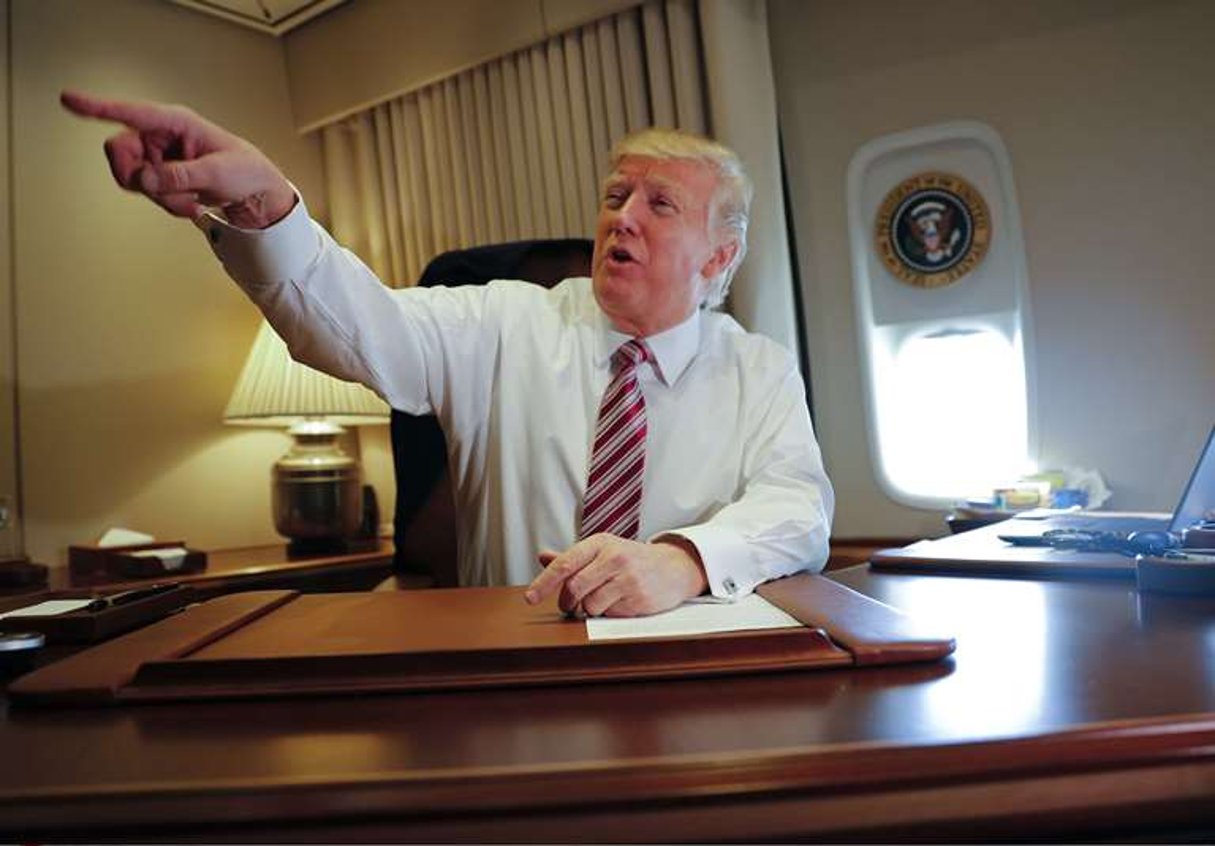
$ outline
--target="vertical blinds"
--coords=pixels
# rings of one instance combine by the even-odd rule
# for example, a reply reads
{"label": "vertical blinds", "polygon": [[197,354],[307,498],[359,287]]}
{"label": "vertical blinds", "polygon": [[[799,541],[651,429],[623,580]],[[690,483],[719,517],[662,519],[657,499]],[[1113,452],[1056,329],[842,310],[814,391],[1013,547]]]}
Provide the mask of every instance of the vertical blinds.
{"label": "vertical blinds", "polygon": [[651,125],[677,127],[703,133],[707,130],[703,61],[694,0],[652,0],[642,6],[571,31],[534,46],[465,71],[321,129],[333,235],[359,255],[388,285],[412,285],[430,259],[444,251],[482,244],[532,238],[591,236],[594,226],[598,189],[611,145],[626,133]]}

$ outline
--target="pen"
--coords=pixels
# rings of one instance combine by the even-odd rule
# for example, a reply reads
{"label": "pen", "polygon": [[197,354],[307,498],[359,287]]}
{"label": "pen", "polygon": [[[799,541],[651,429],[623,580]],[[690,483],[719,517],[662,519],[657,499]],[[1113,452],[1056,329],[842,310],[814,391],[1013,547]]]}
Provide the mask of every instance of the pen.
{"label": "pen", "polygon": [[173,590],[178,586],[174,583],[164,583],[124,591],[92,600],[85,610],[92,611],[99,611],[152,597]]}

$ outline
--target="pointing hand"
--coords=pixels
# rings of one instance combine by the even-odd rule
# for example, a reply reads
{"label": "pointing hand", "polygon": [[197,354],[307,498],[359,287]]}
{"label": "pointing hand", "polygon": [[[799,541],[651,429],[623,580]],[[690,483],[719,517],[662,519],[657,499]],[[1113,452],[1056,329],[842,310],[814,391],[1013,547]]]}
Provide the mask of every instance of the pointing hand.
{"label": "pointing hand", "polygon": [[285,216],[295,204],[295,192],[277,167],[256,146],[208,121],[187,107],[147,102],[105,100],[66,90],[61,96],[61,103],[75,115],[121,123],[126,129],[106,140],[105,151],[114,179],[124,189],[143,194],[175,216],[195,218],[208,206],[218,206],[232,224],[245,228],[264,228]]}

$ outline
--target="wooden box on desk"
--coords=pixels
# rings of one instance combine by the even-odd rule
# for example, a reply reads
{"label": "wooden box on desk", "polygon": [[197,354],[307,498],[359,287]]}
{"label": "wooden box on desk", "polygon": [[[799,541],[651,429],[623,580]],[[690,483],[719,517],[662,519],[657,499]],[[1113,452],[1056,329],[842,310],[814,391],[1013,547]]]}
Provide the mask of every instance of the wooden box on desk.
{"label": "wooden box on desk", "polygon": [[[79,644],[94,643],[157,620],[190,603],[196,595],[189,586],[169,585],[163,590],[108,604],[89,588],[50,591],[19,597],[0,598],[0,613],[43,602],[59,600],[75,600],[96,598],[100,607],[89,607],[43,615],[26,615],[10,618],[7,623],[23,631],[40,632],[52,644]],[[142,593],[141,588],[126,593]]]}
{"label": "wooden box on desk", "polygon": [[[207,557],[205,552],[188,549],[183,542],[156,542],[129,546],[103,547],[93,545],[69,545],[69,566],[72,582],[80,585],[99,584],[129,580],[162,578],[201,572],[206,569]],[[170,565],[153,555],[140,554],[158,550],[177,549],[186,549],[186,554],[180,564]]]}

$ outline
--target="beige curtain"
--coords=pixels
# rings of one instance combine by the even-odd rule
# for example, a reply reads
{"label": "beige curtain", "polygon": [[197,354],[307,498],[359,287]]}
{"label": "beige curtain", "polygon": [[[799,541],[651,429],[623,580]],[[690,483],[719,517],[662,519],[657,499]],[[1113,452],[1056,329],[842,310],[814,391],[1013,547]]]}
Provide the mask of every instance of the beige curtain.
{"label": "beige curtain", "polygon": [[447,250],[489,243],[540,237],[589,237],[593,232],[598,190],[611,144],[628,132],[650,125],[675,126],[700,132],[708,131],[696,0],[652,0],[637,8],[599,21],[417,90],[321,129],[333,235],[361,256],[385,282],[396,287],[413,284],[430,258]]}
{"label": "beige curtain", "polygon": [[732,283],[728,306],[732,315],[746,328],[767,335],[796,353],[799,349],[797,308],[781,180],[776,93],[770,51],[765,0],[698,0],[711,127],[715,137],[735,150],[746,164],[755,188],[748,238],[749,252]]}
{"label": "beige curtain", "polygon": [[766,334],[796,352],[799,342],[777,139],[777,112],[768,37],[766,0],[651,0],[637,8],[560,35],[534,47],[479,66],[323,128],[322,139],[333,234],[365,260],[385,282],[396,287],[413,284],[430,258],[449,249],[528,238],[592,236],[598,189],[611,144],[627,132],[653,124],[710,133],[739,152],[756,184],[747,258],[733,282],[728,309],[746,328]]}

